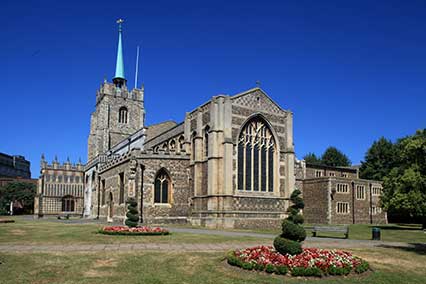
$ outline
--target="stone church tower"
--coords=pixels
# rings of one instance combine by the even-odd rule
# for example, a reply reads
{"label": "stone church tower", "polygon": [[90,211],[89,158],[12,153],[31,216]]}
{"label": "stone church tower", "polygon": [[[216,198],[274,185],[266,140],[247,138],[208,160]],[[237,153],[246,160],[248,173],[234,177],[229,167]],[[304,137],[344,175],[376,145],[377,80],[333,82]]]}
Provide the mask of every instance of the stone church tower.
{"label": "stone church tower", "polygon": [[112,83],[104,81],[100,88],[96,94],[96,106],[95,110],[91,115],[91,119],[90,132],[88,140],[88,161],[92,160],[93,158],[110,150],[113,146],[126,139],[144,126],[144,90],[135,88],[132,90],[127,89],[127,82],[124,72],[122,40],[122,20],[119,20],[119,35],[115,76]]}

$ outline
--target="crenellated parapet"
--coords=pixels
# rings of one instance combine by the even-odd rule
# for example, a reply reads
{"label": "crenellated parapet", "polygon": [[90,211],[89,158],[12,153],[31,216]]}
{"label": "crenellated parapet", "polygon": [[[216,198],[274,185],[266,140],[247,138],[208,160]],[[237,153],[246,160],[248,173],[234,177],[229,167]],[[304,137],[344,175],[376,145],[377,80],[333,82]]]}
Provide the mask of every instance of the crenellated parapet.
{"label": "crenellated parapet", "polygon": [[84,169],[84,163],[83,165],[80,159],[77,163],[71,163],[69,158],[68,156],[67,160],[62,163],[60,163],[56,154],[54,159],[50,164],[45,160],[45,156],[43,155],[42,154],[40,165],[40,169],[41,171],[50,169],[51,170],[62,170],[67,171],[71,170],[76,171],[83,171]]}

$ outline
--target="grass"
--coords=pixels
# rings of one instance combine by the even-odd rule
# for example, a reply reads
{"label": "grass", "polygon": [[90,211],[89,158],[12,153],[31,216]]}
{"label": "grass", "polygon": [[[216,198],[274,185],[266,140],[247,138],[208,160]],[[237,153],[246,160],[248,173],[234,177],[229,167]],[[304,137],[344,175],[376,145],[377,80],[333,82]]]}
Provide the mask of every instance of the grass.
{"label": "grass", "polygon": [[159,236],[113,236],[96,233],[103,226],[98,224],[70,224],[47,221],[30,221],[19,218],[15,218],[16,223],[0,224],[0,244],[17,244],[26,245],[49,244],[53,245],[68,244],[102,244],[125,243],[145,243],[149,242],[164,243],[229,243],[265,241],[265,239],[250,237],[241,237],[237,236],[233,237],[216,235],[213,234],[209,235],[205,234],[201,235],[186,233],[173,233],[169,235]]}
{"label": "grass", "polygon": [[331,277],[319,279],[294,278],[242,270],[228,265],[224,261],[224,253],[133,253],[109,252],[87,253],[34,253],[22,254],[0,253],[0,280],[1,284],[16,283],[97,283],[177,283],[228,283],[232,284],[255,283],[316,283],[320,284],[325,283],[426,283],[426,272],[424,268],[426,256],[415,252],[396,249],[377,248],[366,250],[355,249],[354,253],[368,260],[374,270],[361,276],[339,277]]}
{"label": "grass", "polygon": [[[381,229],[381,241],[415,243],[426,243],[426,232],[422,230],[421,225],[415,224],[389,224],[381,225],[359,224],[349,225],[349,239],[362,240],[371,240],[372,236],[371,232],[373,227],[377,227]],[[229,231],[244,232],[248,232],[277,235],[280,234],[280,228],[275,229],[241,230],[233,229]],[[316,236],[325,238],[327,237],[344,238],[344,233],[320,232]],[[189,225],[174,225],[177,227],[192,227]],[[307,229],[307,236],[312,236],[311,230]],[[304,224],[305,227],[309,227],[314,225],[308,224]]]}

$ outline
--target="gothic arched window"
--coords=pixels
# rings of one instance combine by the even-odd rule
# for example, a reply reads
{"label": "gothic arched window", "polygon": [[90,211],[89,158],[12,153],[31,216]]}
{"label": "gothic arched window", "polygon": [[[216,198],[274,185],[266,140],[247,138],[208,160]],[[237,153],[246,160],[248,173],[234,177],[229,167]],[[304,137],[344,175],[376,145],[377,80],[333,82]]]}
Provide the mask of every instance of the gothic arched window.
{"label": "gothic arched window", "polygon": [[170,196],[171,182],[170,178],[166,171],[162,168],[158,173],[155,179],[154,186],[154,203],[169,203]]}
{"label": "gothic arched window", "polygon": [[74,212],[75,210],[75,201],[73,197],[69,195],[62,197],[62,212]]}
{"label": "gothic arched window", "polygon": [[118,120],[120,124],[121,123],[127,124],[128,120],[128,111],[126,107],[121,107],[119,110],[119,116]]}
{"label": "gothic arched window", "polygon": [[240,134],[237,147],[238,165],[238,181],[238,190],[253,191],[273,192],[274,188],[274,175],[276,148],[276,144],[271,130],[261,117],[255,117],[246,123]]}

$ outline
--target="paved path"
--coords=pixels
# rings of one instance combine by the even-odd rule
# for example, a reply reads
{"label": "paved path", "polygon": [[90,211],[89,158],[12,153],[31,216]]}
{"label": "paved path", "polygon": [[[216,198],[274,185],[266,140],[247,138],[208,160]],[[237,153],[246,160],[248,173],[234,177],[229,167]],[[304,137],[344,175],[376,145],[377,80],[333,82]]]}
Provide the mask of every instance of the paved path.
{"label": "paved path", "polygon": [[[16,244],[0,245],[0,252],[74,252],[117,251],[129,252],[132,251],[155,251],[178,252],[212,252],[225,251],[233,249],[238,249],[262,245],[272,245],[272,240],[241,242],[211,243],[126,243],[104,244],[85,244],[63,245],[22,245]],[[334,248],[346,249],[353,248],[371,248],[375,247],[394,248],[400,248],[419,251],[426,251],[426,244],[412,244],[392,242],[344,240],[329,239],[325,240],[316,240],[306,240],[303,247]]]}
{"label": "paved path", "polygon": [[[217,230],[193,228],[169,227],[165,227],[171,232],[228,236],[233,237],[248,237],[259,238],[259,241],[216,243],[148,243],[141,244],[139,243],[128,244],[124,243],[108,244],[91,244],[69,245],[4,245],[0,244],[0,252],[66,252],[70,251],[77,252],[104,251],[146,251],[205,252],[224,251],[232,249],[243,248],[260,245],[272,245],[273,240],[276,236],[272,234],[267,234],[248,232],[241,232]],[[426,251],[426,244],[410,244],[406,243],[377,241],[330,238],[307,237],[304,243],[304,247],[335,248],[374,248],[372,247],[399,248]],[[82,224],[89,223],[106,224],[105,222],[98,220],[81,219],[69,220],[43,219],[43,221],[61,222],[67,224]]]}

